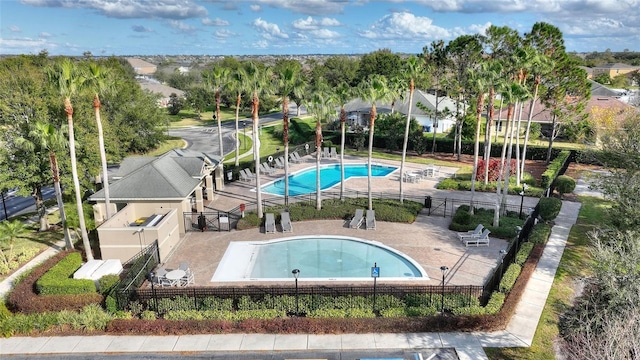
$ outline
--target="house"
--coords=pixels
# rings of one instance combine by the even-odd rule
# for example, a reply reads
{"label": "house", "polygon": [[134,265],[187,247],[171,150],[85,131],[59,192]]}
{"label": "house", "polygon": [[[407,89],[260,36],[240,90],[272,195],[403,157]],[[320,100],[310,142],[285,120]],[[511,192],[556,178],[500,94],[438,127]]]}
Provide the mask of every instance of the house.
{"label": "house", "polygon": [[595,80],[599,75],[603,74],[607,74],[611,79],[619,75],[626,74],[630,73],[637,70],[640,70],[640,67],[627,65],[622,63],[607,63],[602,65],[594,67],[592,70],[592,76]]}
{"label": "house", "polygon": [[137,75],[147,75],[154,74],[157,70],[157,66],[153,64],[137,58],[125,58],[133,68]]}
{"label": "house", "polygon": [[[415,118],[418,123],[422,125],[426,132],[434,131],[436,100],[435,95],[419,90],[415,90],[411,107],[411,116]],[[454,100],[448,97],[440,96],[437,98],[438,108],[437,131],[441,133],[449,131],[455,124],[455,117],[456,109],[459,108],[460,112],[464,111],[464,106],[461,102],[458,107]],[[345,110],[348,115],[348,124],[352,127],[356,125],[368,127],[369,123],[371,104],[357,98],[345,104]],[[392,102],[380,103],[376,103],[377,114],[389,113],[395,110],[406,115],[409,110],[409,98],[408,94],[402,102],[398,101],[392,107]]]}
{"label": "house", "polygon": [[221,186],[223,179],[218,166],[220,161],[219,157],[183,149],[174,149],[159,157],[129,157],[123,161],[117,174],[113,176],[114,181],[109,186],[110,202],[116,213],[107,220],[105,214],[105,201],[104,190],[99,191],[89,197],[90,201],[97,202],[94,206],[94,215],[96,223],[101,223],[97,230],[103,258],[120,259],[124,262],[140,251],[145,246],[158,239],[161,260],[171,252],[186,231],[184,218],[187,214],[204,211],[205,201],[212,202],[215,188]]}
{"label": "house", "polygon": [[162,84],[155,80],[146,78],[142,78],[138,77],[137,81],[140,85],[142,89],[147,90],[153,93],[161,95],[158,101],[158,106],[165,108],[168,106],[170,99],[171,94],[176,94],[180,98],[185,98],[185,92],[181,90]]}

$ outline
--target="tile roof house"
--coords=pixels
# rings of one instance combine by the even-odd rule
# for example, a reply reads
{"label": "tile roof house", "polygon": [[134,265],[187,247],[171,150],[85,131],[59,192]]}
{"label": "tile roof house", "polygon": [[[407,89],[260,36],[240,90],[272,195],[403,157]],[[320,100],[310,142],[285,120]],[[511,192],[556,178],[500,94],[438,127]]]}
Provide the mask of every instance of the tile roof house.
{"label": "tile roof house", "polygon": [[157,66],[154,64],[148,62],[141,59],[135,58],[125,58],[133,68],[136,74],[141,75],[149,75],[155,73],[157,70]]}
{"label": "tile roof house", "polygon": [[629,65],[621,63],[608,63],[601,65],[597,66],[592,69],[592,74],[593,78],[597,78],[600,74],[606,74],[612,78],[619,75],[629,73],[640,69],[640,67],[634,66]]}
{"label": "tile roof house", "polygon": [[89,201],[94,201],[94,216],[97,223],[101,223],[97,229],[103,258],[118,258],[125,262],[143,248],[158,239],[161,259],[175,247],[181,236],[187,231],[186,227],[185,214],[204,211],[204,202],[213,200],[214,180],[218,181],[223,176],[218,172],[219,157],[183,149],[174,149],[159,157],[129,157],[124,160],[109,187],[110,203],[116,212],[110,219],[105,219],[105,201],[104,190],[99,191],[89,197]]}
{"label": "tile roof house", "polygon": [[[411,114],[423,127],[427,132],[432,131],[434,119],[433,113],[436,107],[436,99],[435,95],[419,90],[415,90],[412,104],[409,104],[409,97],[407,92],[404,101],[397,101],[394,105],[394,110],[406,115],[409,110],[409,105],[411,105]],[[358,125],[368,127],[371,105],[358,97],[344,105],[347,112],[350,126]],[[448,97],[438,96],[438,112],[445,112],[445,114],[438,116],[437,132],[445,132],[455,125],[455,119],[456,105],[455,101]],[[376,103],[376,107],[378,114],[390,113],[392,109],[392,102],[385,102],[383,103]],[[460,107],[460,111],[464,111],[464,106],[461,102]],[[431,110],[426,112],[423,108]],[[419,102],[423,106],[418,106]]]}

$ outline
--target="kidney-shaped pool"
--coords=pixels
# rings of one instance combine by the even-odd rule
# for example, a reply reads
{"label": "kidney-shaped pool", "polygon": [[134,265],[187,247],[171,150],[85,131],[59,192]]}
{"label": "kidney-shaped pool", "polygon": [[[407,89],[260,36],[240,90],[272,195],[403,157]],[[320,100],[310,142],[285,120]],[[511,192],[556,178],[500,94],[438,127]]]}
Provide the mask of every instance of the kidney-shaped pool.
{"label": "kidney-shaped pool", "polygon": [[316,235],[286,238],[276,240],[257,242],[231,242],[224,255],[211,281],[275,281],[293,278],[292,269],[300,269],[299,279],[314,280],[360,280],[371,279],[371,269],[375,263],[380,270],[379,277],[391,280],[430,280],[422,267],[407,255],[378,242],[349,237],[327,236]]}

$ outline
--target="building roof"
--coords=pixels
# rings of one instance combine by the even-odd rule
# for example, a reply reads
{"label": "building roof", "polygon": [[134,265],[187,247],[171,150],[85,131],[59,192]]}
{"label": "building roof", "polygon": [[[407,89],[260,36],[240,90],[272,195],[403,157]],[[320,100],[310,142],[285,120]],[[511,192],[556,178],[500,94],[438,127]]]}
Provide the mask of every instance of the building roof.
{"label": "building roof", "polygon": [[[128,157],[122,163],[118,173],[114,178],[122,178],[110,184],[110,199],[115,201],[146,200],[166,200],[171,199],[180,200],[189,196],[199,185],[203,177],[213,171],[220,161],[218,157],[208,155],[208,154],[181,149],[175,149],[159,157],[154,158],[146,157]],[[104,200],[104,190],[100,190],[90,197],[91,201]]]}
{"label": "building roof", "polygon": [[[432,115],[427,113],[416,104],[420,103],[428,109],[435,110],[436,99],[435,95],[419,90],[415,90],[412,104],[411,105],[411,114],[417,116],[427,116]],[[345,104],[345,111],[350,112],[359,112],[368,113],[371,108],[371,103],[366,102],[359,98],[357,98]],[[438,96],[438,111],[442,111],[447,108],[450,112],[455,113],[456,105],[454,101],[448,97]],[[407,92],[404,101],[395,103],[395,110],[404,114],[407,114],[409,107],[409,97]],[[382,102],[376,104],[377,113],[387,113],[391,111],[391,102]],[[464,107],[461,103],[460,108]]]}
{"label": "building roof", "polygon": [[606,87],[601,84],[591,80],[588,80],[591,85],[591,93],[592,97],[595,96],[602,96],[613,97],[620,96],[620,92],[610,89]]}
{"label": "building roof", "polygon": [[148,74],[153,73],[156,71],[157,67],[156,65],[140,59],[136,58],[126,58],[126,59],[132,67],[133,67],[135,72],[139,74]]}
{"label": "building roof", "polygon": [[152,81],[145,79],[138,79],[138,83],[139,83],[142,89],[145,89],[155,93],[161,94],[164,98],[169,98],[172,93],[175,93],[179,97],[185,97],[185,92],[179,89],[174,88],[160,83],[156,81]]}
{"label": "building roof", "polygon": [[607,63],[594,67],[596,69],[634,69],[638,68],[638,67],[633,66],[622,63]]}

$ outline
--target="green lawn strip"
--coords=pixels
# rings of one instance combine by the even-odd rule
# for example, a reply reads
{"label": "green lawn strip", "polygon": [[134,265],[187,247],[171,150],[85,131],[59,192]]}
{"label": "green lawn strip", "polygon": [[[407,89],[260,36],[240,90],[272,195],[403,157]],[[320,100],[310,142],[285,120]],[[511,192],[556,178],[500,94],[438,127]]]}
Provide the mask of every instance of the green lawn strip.
{"label": "green lawn strip", "polygon": [[[169,115],[171,127],[200,126],[214,125],[218,123],[213,119],[214,109],[208,109],[205,111],[200,113],[200,119],[198,119],[198,115],[196,111],[191,109],[182,109],[178,115]],[[235,108],[229,108],[221,107],[221,120],[224,122],[231,121],[235,121]],[[239,120],[245,119],[251,117],[251,113],[240,111],[239,116]]]}
{"label": "green lawn strip", "polygon": [[558,326],[559,316],[566,311],[575,295],[575,279],[588,275],[588,270],[590,261],[589,254],[589,241],[587,233],[594,228],[606,225],[607,218],[606,213],[611,204],[605,200],[593,197],[579,196],[579,200],[582,204],[577,223],[572,227],[558,270],[555,275],[554,282],[536,330],[532,346],[528,348],[485,348],[486,355],[491,359],[555,359],[555,354],[553,350],[554,343],[559,333]]}
{"label": "green lawn strip", "polygon": [[186,143],[183,139],[179,138],[171,138],[166,140],[159,144],[157,148],[146,153],[141,156],[148,156],[152,157],[159,156],[173,149],[186,147]]}

